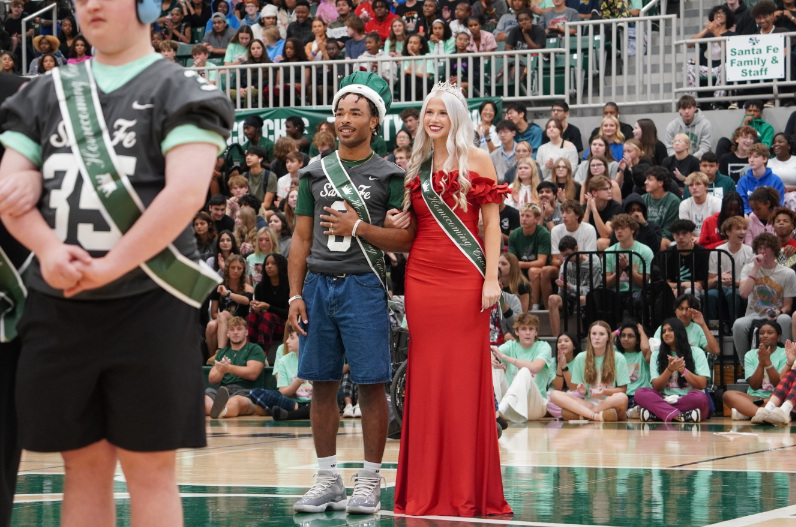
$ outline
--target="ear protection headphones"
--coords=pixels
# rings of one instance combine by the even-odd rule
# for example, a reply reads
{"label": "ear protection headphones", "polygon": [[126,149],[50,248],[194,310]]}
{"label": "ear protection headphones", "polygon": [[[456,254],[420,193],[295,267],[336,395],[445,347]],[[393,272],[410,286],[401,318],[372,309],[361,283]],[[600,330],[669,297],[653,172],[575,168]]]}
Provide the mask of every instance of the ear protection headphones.
{"label": "ear protection headphones", "polygon": [[[155,23],[160,16],[161,10],[161,2],[158,0],[135,0],[137,5],[137,18],[142,24],[149,25]],[[74,6],[74,0],[72,0],[73,8]]]}

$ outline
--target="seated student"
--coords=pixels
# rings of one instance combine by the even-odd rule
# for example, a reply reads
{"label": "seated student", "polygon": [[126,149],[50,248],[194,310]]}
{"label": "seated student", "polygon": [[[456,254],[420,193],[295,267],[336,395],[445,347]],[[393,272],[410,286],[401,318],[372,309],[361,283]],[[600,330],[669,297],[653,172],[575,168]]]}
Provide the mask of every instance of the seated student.
{"label": "seated student", "polygon": [[278,253],[278,242],[275,234],[267,226],[258,229],[256,243],[254,248],[254,252],[246,257],[248,273],[247,280],[255,289],[255,298],[256,296],[256,288],[259,283],[264,277],[264,266],[266,257],[273,253]]}
{"label": "seated student", "polygon": [[[271,162],[270,168],[272,173],[278,178],[288,173],[286,165],[286,161],[287,155],[291,152],[300,152],[299,147],[299,143],[290,137],[286,136],[278,139],[274,146],[274,158]],[[302,152],[300,154],[303,160],[302,167],[306,167],[309,163],[309,156]],[[302,133],[303,135],[303,130],[300,132],[294,127],[295,133]]]}
{"label": "seated student", "polygon": [[516,336],[513,332],[513,325],[515,314],[522,314],[522,305],[517,295],[508,292],[505,286],[508,285],[504,280],[503,272],[500,266],[498,268],[498,283],[501,289],[501,297],[503,301],[496,304],[491,308],[489,326],[490,326],[490,344],[497,346],[501,345],[511,340],[516,340]]}
{"label": "seated student", "polygon": [[547,388],[553,377],[554,362],[550,345],[538,339],[539,320],[537,316],[523,312],[515,317],[513,327],[517,337],[517,341],[509,341],[499,346],[492,346],[492,373],[495,396],[499,402],[498,410],[505,419],[512,422],[522,422],[539,420],[544,417],[547,411]]}
{"label": "seated student", "polygon": [[790,370],[794,359],[793,349],[789,358],[784,347],[778,347],[782,334],[782,329],[776,321],[766,320],[758,329],[757,337],[759,346],[756,353],[750,352],[745,355],[744,364],[744,377],[748,383],[747,393],[731,390],[726,391],[723,396],[724,404],[732,409],[732,421],[753,419],[756,424],[765,421],[766,412],[761,412],[760,417],[756,417],[758,412],[761,408],[755,401],[767,404],[777,386]]}
{"label": "seated student", "polygon": [[557,200],[561,203],[568,199],[579,199],[581,194],[581,184],[574,181],[572,166],[568,159],[564,158],[557,158],[554,163],[554,176],[551,182],[555,187],[555,192]]}
{"label": "seated student", "polygon": [[640,408],[635,402],[635,394],[638,389],[651,387],[651,382],[649,370],[651,351],[648,338],[641,324],[632,319],[623,321],[616,333],[614,343],[615,349],[623,354],[628,368],[629,383],[627,388],[628,406],[627,415],[628,419],[639,419]]}
{"label": "seated student", "polygon": [[218,389],[208,387],[205,391],[205,413],[214,419],[250,415],[256,410],[248,397],[249,393],[262,373],[266,362],[265,354],[259,346],[247,341],[247,325],[244,319],[236,316],[225,320],[219,328],[217,344],[210,348],[217,350],[208,363],[213,365],[208,376],[208,383],[221,385]]}
{"label": "seated student", "polygon": [[764,103],[760,99],[746,100],[745,107],[745,114],[742,121],[741,126],[750,126],[756,131],[757,135],[756,139],[768,147],[772,146],[774,135],[774,127],[763,119]]}
{"label": "seated student", "polygon": [[[244,319],[248,316],[250,303],[253,297],[254,289],[251,285],[247,283],[245,274],[246,262],[240,254],[230,254],[225,260],[218,259],[219,266],[224,261],[223,282],[209,295],[211,320],[208,324],[205,331],[208,350],[213,350],[215,344],[229,319],[236,316]],[[219,246],[223,247],[226,235],[230,234],[226,231],[219,236]]]}
{"label": "seated student", "polygon": [[749,148],[757,141],[757,135],[755,130],[748,126],[741,126],[733,132],[731,140],[731,151],[721,155],[719,159],[719,171],[732,179],[736,184],[749,168],[748,157]]}
{"label": "seated student", "polygon": [[613,229],[618,243],[608,248],[605,252],[629,251],[635,254],[605,255],[606,281],[606,287],[610,288],[615,285],[616,280],[620,280],[620,294],[626,307],[633,312],[641,312],[641,295],[644,284],[650,280],[652,272],[653,253],[651,249],[635,240],[634,237],[639,227],[638,223],[634,217],[627,214],[618,214],[613,221]]}
{"label": "seated student", "polygon": [[388,58],[389,55],[380,49],[381,39],[378,33],[374,31],[365,35],[365,51],[357,58],[364,59],[369,59],[374,61],[370,63],[362,62],[357,64],[360,71],[367,71],[375,73],[386,81],[389,85],[393,84],[394,75],[393,70],[395,64],[391,61],[379,61],[375,59]]}
{"label": "seated student", "polygon": [[243,176],[231,176],[227,183],[229,187],[231,195],[227,202],[226,214],[231,218],[235,218],[240,207],[239,202],[240,198],[249,193],[249,183],[247,178]]}
{"label": "seated student", "polygon": [[796,272],[777,263],[777,256],[780,250],[779,242],[775,234],[763,233],[754,239],[752,247],[756,257],[742,269],[739,290],[741,297],[748,300],[745,316],[734,320],[732,333],[736,351],[741,362],[750,347],[752,326],[755,321],[768,318],[777,320],[783,331],[783,338],[790,339],[792,334],[792,323],[791,314],[793,298],[796,294]]}
{"label": "seated student", "polygon": [[[647,207],[640,195],[632,192],[623,202],[623,212],[630,215],[635,218],[638,224],[638,230],[635,235],[635,239],[640,243],[645,245],[652,250],[653,254],[657,254],[660,250],[664,250],[669,246],[670,241],[662,238],[662,231],[660,227],[657,223],[647,221]],[[610,240],[610,245],[615,245],[618,241],[612,232]]]}
{"label": "seated student", "polygon": [[530,285],[519,266],[519,262],[516,256],[510,253],[504,253],[500,255],[498,263],[502,278],[503,287],[503,291],[515,295],[519,300],[521,307],[519,312],[523,313],[527,312],[530,305]]}
{"label": "seated student", "polygon": [[550,399],[554,404],[562,409],[562,417],[566,420],[579,420],[584,418],[595,421],[625,421],[628,399],[626,393],[629,382],[627,365],[623,355],[615,352],[611,338],[612,330],[605,321],[595,321],[589,328],[587,342],[587,350],[576,357],[571,366],[571,383],[577,385],[576,391],[585,399],[581,399],[562,391],[554,391],[550,393]]}
{"label": "seated student", "polygon": [[[584,181],[581,187],[580,199],[581,203],[586,204],[590,179],[594,177],[603,176],[608,177],[610,173],[611,162],[605,157],[601,156],[593,156],[580,166],[587,165],[584,175]],[[609,183],[611,187],[611,199],[618,201],[622,200],[621,189],[618,182],[609,178]],[[598,138],[595,142],[602,139]],[[581,171],[579,166],[578,172]]]}
{"label": "seated student", "polygon": [[[583,351],[581,348],[581,339],[573,332],[569,331],[561,334],[556,341],[556,368],[555,375],[550,387],[550,391],[554,390],[563,391],[577,398],[583,398],[577,391],[577,386],[571,383],[571,372],[570,368],[576,357]],[[552,401],[548,401],[548,413],[555,418],[561,418],[561,408],[554,404]]]}
{"label": "seated student", "polygon": [[535,160],[535,154],[541,145],[542,139],[542,129],[532,121],[528,120],[528,112],[524,103],[516,102],[508,104],[506,108],[506,118],[512,121],[516,125],[517,129],[515,140],[518,142],[526,141],[530,144]]}
{"label": "seated student", "polygon": [[318,154],[310,159],[309,164],[310,164],[323,158],[325,152],[327,155],[335,150],[337,146],[337,142],[333,133],[326,131],[320,131],[315,134],[312,141],[315,148],[318,152]]}
{"label": "seated student", "polygon": [[[537,189],[540,182],[538,166],[534,160],[530,157],[519,157],[519,154],[516,158],[515,172],[516,176],[510,186],[511,193],[507,197],[509,205],[518,208],[527,203],[539,203]],[[520,150],[521,145],[527,145],[527,143],[517,144],[516,151]],[[508,171],[506,175],[508,178]]]}
{"label": "seated student", "polygon": [[792,136],[778,132],[774,137],[772,149],[773,156],[768,161],[767,167],[782,180],[786,193],[783,200],[784,206],[792,209],[796,209],[796,142]]}
{"label": "seated student", "polygon": [[180,46],[175,42],[171,40],[166,40],[168,41],[161,42],[159,46],[159,51],[162,56],[167,60],[171,62],[176,62],[175,60],[176,54]]}
{"label": "seated student", "polygon": [[273,212],[269,219],[269,226],[274,232],[278,240],[279,250],[278,252],[288,258],[289,258],[290,248],[292,241],[292,237],[293,229],[291,224],[287,220],[284,214],[279,212]]}
{"label": "seated student", "polygon": [[[716,154],[712,152],[706,152],[700,160],[699,171],[706,175],[708,179],[708,194],[717,198],[721,201],[726,193],[731,192],[735,192],[736,188],[735,182],[727,176],[719,172],[719,163]],[[683,192],[683,200],[691,197],[687,184]]]}
{"label": "seated student", "polygon": [[258,231],[267,226],[267,220],[259,214],[262,210],[262,203],[254,196],[250,194],[245,194],[237,201],[241,208],[248,207],[254,211],[256,215],[256,223]]}
{"label": "seated student", "polygon": [[[635,401],[641,408],[639,415],[643,422],[657,421],[670,422],[674,420],[683,423],[697,423],[708,415],[710,403],[707,394],[703,391],[711,374],[705,354],[700,348],[690,345],[685,327],[679,319],[673,317],[665,320],[661,327],[661,341],[660,348],[651,352],[650,367],[651,388],[639,388],[636,392]],[[676,402],[668,403],[663,397],[677,396]]]}
{"label": "seated student", "polygon": [[[796,400],[796,368],[794,364],[796,360],[796,344],[787,339],[785,345],[786,363],[781,373],[781,379],[766,403],[764,407],[757,409],[751,423],[758,424],[767,423],[775,425],[788,425],[791,421],[791,416]],[[769,368],[767,373],[773,369]]]}
{"label": "seated student", "polygon": [[679,218],[692,221],[695,225],[694,236],[700,237],[702,225],[705,219],[719,212],[721,207],[721,200],[718,198],[709,194],[708,189],[709,180],[707,176],[701,172],[693,172],[686,178],[685,183],[691,197],[686,198],[680,203],[679,212]]}
{"label": "seated student", "polygon": [[499,210],[502,240],[502,246],[507,248],[511,232],[520,227],[520,214],[518,210],[512,206],[510,206],[506,203],[510,200],[510,197],[506,195],[499,206]]}
{"label": "seated student", "polygon": [[[619,163],[614,159],[607,139],[602,136],[598,135],[591,138],[587,152],[587,157],[585,157],[585,162],[580,163],[574,173],[573,177],[574,181],[582,185],[586,182],[588,174],[591,168],[590,161],[595,157],[604,157],[608,162],[608,176],[615,181],[619,167]],[[619,189],[620,193],[621,196],[621,189]]]}
{"label": "seated student", "polygon": [[303,161],[302,156],[299,152],[290,152],[285,159],[285,163],[288,173],[277,179],[277,190],[276,194],[277,198],[274,206],[278,208],[281,202],[287,195],[291,188],[298,187],[299,178],[298,173],[302,166]]}
{"label": "seated student", "polygon": [[[566,265],[561,267],[561,274],[555,282],[559,289],[558,293],[549,295],[547,303],[552,334],[557,337],[560,333],[560,311],[566,299],[569,314],[580,314],[580,306],[585,306],[587,292],[602,285],[602,265],[600,259],[595,255],[580,254],[568,261]],[[558,245],[560,259],[565,262],[569,255],[579,251],[576,239],[567,235],[562,238]],[[566,273],[566,284],[563,278]]]}
{"label": "seated student", "polygon": [[741,196],[745,204],[744,211],[747,215],[752,211],[751,207],[747,201],[755,189],[761,186],[768,186],[774,188],[779,194],[779,199],[778,206],[782,206],[785,193],[784,186],[780,178],[773,173],[766,165],[769,158],[769,151],[767,147],[760,143],[755,143],[749,149],[749,168],[745,175],[740,179],[737,185],[737,191]]}
{"label": "seated student", "polygon": [[641,194],[645,192],[644,187],[645,173],[653,164],[651,158],[647,158],[646,153],[639,139],[631,138],[624,143],[623,147],[624,151],[624,155],[622,159],[619,163],[619,167],[616,178],[617,182],[621,189],[622,195],[626,196],[633,192]]}
{"label": "seated student", "polygon": [[691,140],[690,153],[698,158],[711,149],[712,124],[697,107],[696,101],[691,95],[683,95],[678,102],[679,116],[668,124],[665,134],[664,143],[667,149],[667,153],[671,155],[675,154],[673,147],[673,139],[677,134],[684,133],[688,135]]}
{"label": "seated student", "polygon": [[256,197],[263,203],[263,207],[267,210],[271,208],[277,191],[278,176],[273,172],[268,171],[262,167],[262,162],[265,158],[267,154],[264,148],[257,146],[250,146],[246,153],[246,163],[248,170],[242,175],[249,181],[249,192]]}
{"label": "seated student", "polygon": [[506,171],[516,163],[515,154],[516,145],[515,138],[517,129],[515,124],[507,119],[497,122],[496,129],[501,145],[489,154],[496,171],[498,182],[503,182]]}
{"label": "seated student", "polygon": [[727,241],[726,236],[720,229],[726,219],[733,216],[738,216],[743,217],[743,201],[738,193],[733,190],[724,194],[720,211],[704,220],[698,243],[702,246],[708,249],[713,249]]}
{"label": "seated student", "polygon": [[796,213],[790,209],[784,208],[774,210],[773,219],[775,234],[777,236],[781,246],[781,251],[778,257],[778,263],[787,267],[793,268],[796,263],[796,240],[792,238],[796,224]]}
{"label": "seated student", "polygon": [[765,232],[773,234],[775,232],[774,227],[774,211],[780,207],[780,195],[776,189],[767,186],[763,186],[755,189],[748,198],[748,202],[752,212],[747,215],[749,225],[744,243],[751,245],[754,239],[759,235]]}
{"label": "seated student", "polygon": [[541,145],[536,153],[536,159],[542,171],[542,179],[546,181],[551,181],[556,182],[556,178],[557,174],[556,165],[559,160],[564,159],[569,161],[571,172],[571,167],[577,167],[578,163],[578,151],[573,143],[564,139],[563,134],[564,126],[557,118],[551,118],[545,126],[545,134],[548,138],[548,141]]}
{"label": "seated student", "polygon": [[[754,255],[751,246],[743,244],[746,233],[748,222],[743,216],[730,216],[722,225],[721,229],[726,237],[726,243],[717,246],[716,249],[726,251],[730,256],[723,253],[711,252],[709,257],[708,282],[708,320],[722,320],[732,321],[739,317],[746,309],[746,301],[741,297],[739,292],[741,272],[744,266],[752,261]],[[719,276],[719,254],[721,254],[721,276]],[[726,303],[721,300],[722,295]]]}
{"label": "seated student", "polygon": [[227,199],[221,194],[217,194],[212,196],[208,202],[208,211],[214,223],[217,232],[220,233],[223,231],[233,231],[235,226],[234,220],[226,214],[227,208]]}
{"label": "seated student", "polygon": [[652,167],[647,173],[645,183],[646,193],[642,197],[648,209],[648,221],[656,223],[661,226],[663,237],[672,241],[672,234],[669,228],[672,222],[678,219],[680,200],[676,195],[669,191],[671,184],[671,180],[669,176],[669,171],[661,167]]}
{"label": "seated student", "polygon": [[541,210],[537,204],[527,203],[520,207],[520,228],[513,231],[509,237],[508,252],[517,256],[521,267],[531,282],[532,292],[532,310],[538,310],[541,296],[540,287],[541,272],[551,255],[550,234],[544,226],[538,225],[541,218]]}
{"label": "seated student", "polygon": [[207,80],[211,84],[215,85],[217,78],[217,65],[207,62],[209,55],[206,46],[199,44],[193,46],[191,54],[193,59],[193,67],[200,68],[204,68],[195,71],[199,76]]}
{"label": "seated student", "polygon": [[242,207],[236,212],[235,217],[236,226],[234,233],[237,242],[241,252],[242,257],[246,257],[254,252],[254,247],[256,244],[257,232],[256,215],[252,208],[246,207]]}
{"label": "seated student", "polygon": [[699,170],[699,159],[694,156],[689,154],[691,141],[687,134],[681,133],[675,136],[672,143],[674,153],[663,160],[661,166],[669,171],[672,179],[682,189],[688,175]]}
{"label": "seated student", "polygon": [[299,342],[298,335],[289,325],[287,331],[289,335],[285,340],[285,353],[274,366],[274,370],[277,382],[277,390],[252,389],[248,395],[250,401],[259,415],[266,415],[270,413],[274,420],[287,420],[308,419],[310,414],[310,404],[312,399],[313,387],[311,383],[297,377],[299,358]]}
{"label": "seated student", "polygon": [[[568,122],[569,114],[569,106],[565,100],[560,100],[552,103],[551,108],[551,117],[558,120],[562,124],[563,128],[561,135],[563,139],[570,142],[574,145],[577,152],[583,151],[583,147],[581,133],[578,127]],[[543,130],[542,143],[545,144],[551,140]]]}
{"label": "seated student", "polygon": [[394,163],[402,169],[405,170],[407,169],[412,150],[409,146],[403,146],[395,149],[393,153],[394,159]]}
{"label": "seated student", "polygon": [[664,253],[664,262],[658,261],[658,265],[664,264],[663,273],[675,296],[685,293],[693,293],[704,300],[708,277],[708,253],[704,248],[693,242],[695,224],[689,220],[683,220],[677,219],[671,225],[672,233],[675,239],[675,244],[670,245]]}
{"label": "seated student", "polygon": [[622,213],[622,205],[613,199],[613,188],[609,179],[605,176],[594,176],[587,184],[588,193],[586,197],[586,203],[584,217],[584,221],[593,226],[598,234],[597,249],[603,252],[610,244],[610,237],[612,233],[611,222],[616,215]]}
{"label": "seated student", "polygon": [[537,194],[540,207],[542,211],[543,220],[544,224],[552,234],[552,229],[557,225],[562,224],[561,203],[557,199],[558,188],[555,183],[543,181],[537,185]]}
{"label": "seated student", "polygon": [[287,270],[287,257],[277,253],[272,253],[265,258],[264,262],[262,280],[254,287],[254,297],[250,304],[250,312],[247,318],[249,329],[249,340],[258,344],[265,350],[269,350],[274,337],[282,334],[287,320],[289,289]]}
{"label": "seated student", "polygon": [[[718,355],[720,351],[718,343],[710,331],[700,310],[701,306],[699,299],[694,295],[686,293],[676,298],[675,303],[675,316],[684,325],[690,346],[695,346],[712,355]],[[661,339],[661,327],[658,327],[653,338]]]}

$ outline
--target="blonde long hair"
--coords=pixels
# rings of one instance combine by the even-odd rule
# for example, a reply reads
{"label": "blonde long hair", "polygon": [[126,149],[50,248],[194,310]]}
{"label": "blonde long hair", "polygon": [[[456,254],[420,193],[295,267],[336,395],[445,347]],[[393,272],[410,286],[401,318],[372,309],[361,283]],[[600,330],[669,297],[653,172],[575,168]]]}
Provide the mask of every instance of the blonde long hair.
{"label": "blonde long hair", "polygon": [[[468,177],[468,171],[469,149],[473,142],[472,124],[466,104],[455,95],[447,91],[434,88],[424,101],[420,113],[421,122],[414,143],[412,154],[407,167],[403,204],[403,209],[408,210],[411,200],[408,185],[417,177],[421,166],[432,153],[433,142],[426,132],[423,122],[429,102],[436,98],[440,99],[446,107],[451,123],[451,131],[447,138],[446,147],[450,155],[441,169],[447,173],[451,172],[454,168],[454,163],[458,163],[458,176],[459,190],[454,194],[455,204],[467,212],[467,201],[466,197],[471,187]],[[432,170],[439,170],[440,167],[432,167]],[[445,189],[445,183],[443,183],[443,193]]]}
{"label": "blonde long hair", "polygon": [[240,228],[236,225],[234,235],[239,246],[245,242],[256,244],[257,233],[256,224],[256,214],[252,208],[248,207],[241,207],[238,212],[242,225]]}
{"label": "blonde long hair", "polygon": [[608,336],[605,346],[606,350],[604,357],[602,371],[601,384],[610,385],[615,381],[615,366],[614,347],[611,338],[612,330],[606,321],[595,321],[589,328],[589,338],[587,338],[587,345],[585,365],[584,379],[588,384],[593,385],[597,382],[597,372],[595,366],[595,351],[590,338],[591,329],[597,326],[604,328]]}
{"label": "blonde long hair", "polygon": [[571,162],[566,158],[562,157],[554,161],[553,183],[557,185],[558,183],[558,176],[555,168],[558,164],[563,162],[567,168],[567,174],[564,188],[565,190],[565,197],[567,200],[572,199],[579,199],[579,196],[576,196],[576,189],[573,178]]}
{"label": "blonde long hair", "polygon": [[626,140],[620,129],[620,123],[616,117],[610,115],[603,118],[600,125],[600,135],[604,135],[602,128],[603,124],[607,121],[613,122],[615,126],[614,143],[622,143]]}
{"label": "blonde long hair", "polygon": [[[537,188],[541,181],[540,181],[538,165],[532,158],[528,157],[517,160],[517,169],[521,165],[525,165],[531,167],[531,181],[530,185],[531,189],[531,198],[533,203],[539,203]],[[512,193],[512,197],[516,203],[519,203],[519,198],[521,190],[522,184],[520,180],[518,172],[511,186]]]}

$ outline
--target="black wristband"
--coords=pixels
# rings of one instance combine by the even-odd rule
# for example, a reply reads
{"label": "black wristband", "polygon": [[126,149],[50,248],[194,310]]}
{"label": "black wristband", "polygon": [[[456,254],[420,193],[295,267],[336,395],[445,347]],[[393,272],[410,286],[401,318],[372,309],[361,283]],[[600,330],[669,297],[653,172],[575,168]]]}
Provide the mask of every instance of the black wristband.
{"label": "black wristband", "polygon": [[569,371],[569,370],[568,366],[566,366],[560,370],[563,372],[565,372]]}

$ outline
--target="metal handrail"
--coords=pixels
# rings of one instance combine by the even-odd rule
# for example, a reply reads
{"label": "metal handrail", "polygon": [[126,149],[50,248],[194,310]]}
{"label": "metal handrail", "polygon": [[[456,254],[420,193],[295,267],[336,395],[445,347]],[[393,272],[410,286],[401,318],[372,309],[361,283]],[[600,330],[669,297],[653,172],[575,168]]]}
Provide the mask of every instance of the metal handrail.
{"label": "metal handrail", "polygon": [[27,57],[26,34],[26,22],[35,18],[50,10],[53,11],[53,24],[52,28],[53,36],[55,36],[57,25],[57,10],[58,4],[55,3],[40,10],[22,19],[21,27],[22,35],[21,34],[22,56],[22,63],[21,71],[28,74],[27,67],[28,69]]}

